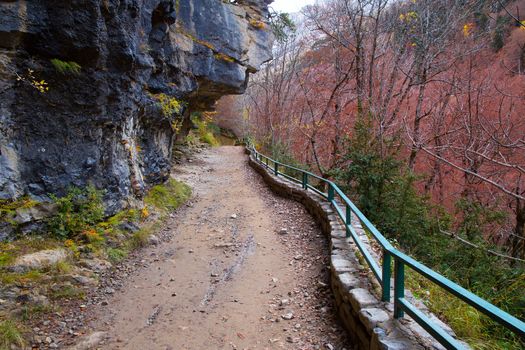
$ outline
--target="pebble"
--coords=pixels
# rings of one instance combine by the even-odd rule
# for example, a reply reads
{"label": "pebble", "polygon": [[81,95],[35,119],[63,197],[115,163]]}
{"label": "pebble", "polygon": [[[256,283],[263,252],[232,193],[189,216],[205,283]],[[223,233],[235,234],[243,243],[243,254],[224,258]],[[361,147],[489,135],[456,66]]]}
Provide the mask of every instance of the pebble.
{"label": "pebble", "polygon": [[290,320],[294,318],[294,316],[292,312],[288,312],[290,313],[287,313],[283,315],[281,315],[282,319],[286,320]]}
{"label": "pebble", "polygon": [[148,243],[152,245],[159,245],[160,243],[160,239],[155,235],[150,235],[148,239]]}

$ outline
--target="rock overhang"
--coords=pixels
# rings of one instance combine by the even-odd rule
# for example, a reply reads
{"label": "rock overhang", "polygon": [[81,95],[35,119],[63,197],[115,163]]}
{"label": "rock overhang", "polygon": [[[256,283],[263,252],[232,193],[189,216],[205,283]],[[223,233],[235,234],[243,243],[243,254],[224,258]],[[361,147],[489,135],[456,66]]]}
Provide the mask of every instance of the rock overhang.
{"label": "rock overhang", "polygon": [[[49,194],[63,195],[69,186],[83,187],[91,184],[106,191],[105,200],[110,212],[132,205],[150,185],[163,181],[169,174],[172,144],[178,135],[162,111],[155,96],[165,94],[185,104],[180,116],[188,119],[190,110],[209,109],[222,95],[243,93],[250,74],[258,70],[263,63],[271,59],[272,34],[267,19],[269,1],[238,1],[234,4],[220,0],[76,0],[68,2],[38,0],[30,2],[14,1],[0,2],[0,165],[0,198],[11,199],[26,195],[45,200]],[[59,72],[53,61],[79,64],[80,72]],[[33,79],[46,82],[50,90],[42,94],[31,85]]]}

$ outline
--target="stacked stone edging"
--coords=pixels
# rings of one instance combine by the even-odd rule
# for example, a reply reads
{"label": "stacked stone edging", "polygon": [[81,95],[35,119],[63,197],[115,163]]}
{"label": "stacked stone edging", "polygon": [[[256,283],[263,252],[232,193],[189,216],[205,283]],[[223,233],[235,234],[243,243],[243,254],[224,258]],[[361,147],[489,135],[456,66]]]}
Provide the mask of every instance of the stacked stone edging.
{"label": "stacked stone edging", "polygon": [[[375,280],[368,277],[370,273],[359,261],[355,253],[358,249],[351,239],[347,239],[344,226],[326,200],[312,191],[306,191],[300,185],[274,175],[267,171],[265,167],[249,156],[249,163],[263,178],[272,191],[281,196],[295,200],[303,204],[319,225],[324,234],[330,238],[331,267],[331,287],[335,297],[339,315],[350,337],[357,349],[370,350],[387,349],[391,350],[404,349],[444,349],[423,329],[408,317],[399,320],[393,319],[393,306],[389,303],[382,302],[372,290],[379,290],[379,285]],[[432,318],[448,331],[453,332],[450,328],[432,315]],[[356,229],[360,229],[360,225],[356,225]],[[420,302],[418,306],[425,307]]]}

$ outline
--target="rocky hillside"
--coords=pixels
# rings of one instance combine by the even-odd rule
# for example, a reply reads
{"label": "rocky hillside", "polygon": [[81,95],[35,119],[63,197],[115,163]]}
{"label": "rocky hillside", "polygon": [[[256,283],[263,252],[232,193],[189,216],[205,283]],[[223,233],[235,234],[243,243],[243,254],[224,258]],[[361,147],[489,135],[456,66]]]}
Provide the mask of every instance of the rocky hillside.
{"label": "rocky hillside", "polygon": [[110,213],[131,205],[150,185],[164,181],[168,177],[173,142],[189,128],[189,112],[210,108],[222,95],[243,93],[249,76],[271,57],[272,36],[267,25],[268,5],[272,0],[248,0],[231,2],[220,0],[75,0],[70,1],[37,0],[33,1],[0,1],[0,199],[12,199],[27,195],[38,200],[46,200],[49,194],[63,195],[69,186],[85,187],[89,184],[106,191],[104,200]]}

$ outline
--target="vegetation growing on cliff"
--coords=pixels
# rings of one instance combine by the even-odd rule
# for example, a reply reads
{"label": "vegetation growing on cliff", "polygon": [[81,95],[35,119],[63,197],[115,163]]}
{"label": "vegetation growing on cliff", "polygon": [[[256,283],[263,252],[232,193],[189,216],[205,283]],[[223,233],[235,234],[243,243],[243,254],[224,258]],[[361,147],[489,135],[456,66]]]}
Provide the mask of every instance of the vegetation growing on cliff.
{"label": "vegetation growing on cliff", "polygon": [[51,60],[52,65],[53,65],[58,72],[62,74],[69,74],[76,75],[80,74],[81,70],[81,66],[77,63],[73,61],[63,61],[59,59],[56,58]]}
{"label": "vegetation growing on cliff", "polygon": [[[190,186],[171,178],[164,184],[153,186],[144,199],[145,206],[141,209],[126,209],[107,219],[104,215],[103,192],[91,186],[82,189],[72,187],[64,197],[52,197],[58,212],[47,220],[47,225],[42,235],[33,235],[9,242],[0,242],[0,284],[5,287],[16,286],[30,289],[38,283],[38,292],[45,298],[45,302],[24,302],[23,307],[16,310],[2,309],[0,315],[0,349],[11,349],[11,345],[25,345],[23,328],[24,324],[54,311],[54,306],[62,300],[85,299],[86,290],[77,284],[71,282],[80,271],[77,265],[83,261],[96,258],[116,263],[127,257],[130,252],[147,244],[151,235],[158,231],[172,212],[192,196]],[[66,249],[68,257],[51,265],[19,270],[11,269],[18,257],[44,250],[58,251]],[[3,203],[2,208],[3,215],[7,215],[14,209],[34,205],[32,200],[25,198],[15,202]]]}
{"label": "vegetation growing on cliff", "polygon": [[196,128],[196,133],[200,141],[211,146],[218,146],[219,142],[217,141],[216,136],[220,134],[220,130],[217,125],[212,123],[212,119],[213,113],[205,112],[201,113],[196,113],[192,114],[191,119]]}
{"label": "vegetation growing on cliff", "polygon": [[48,220],[48,228],[51,234],[61,239],[77,237],[81,234],[89,238],[89,233],[95,225],[102,221],[104,214],[104,208],[102,200],[102,192],[97,190],[92,185],[84,189],[73,187],[68,191],[67,195],[62,197],[52,196],[53,200],[57,206],[57,214],[52,217]]}
{"label": "vegetation growing on cliff", "polygon": [[175,210],[191,196],[191,187],[172,178],[170,178],[165,184],[153,186],[144,200],[145,203],[151,206],[167,212]]}
{"label": "vegetation growing on cliff", "polygon": [[14,220],[15,216],[17,215],[17,211],[34,207],[38,202],[34,200],[27,196],[23,196],[23,197],[13,200],[0,199],[0,222],[5,222],[10,224],[15,227],[17,224]]}
{"label": "vegetation growing on cliff", "polygon": [[45,80],[36,78],[34,70],[30,69],[27,69],[26,73],[22,73],[22,74],[15,73],[17,77],[17,80],[26,84],[27,84],[38,91],[39,92],[43,94],[49,91],[49,85]]}
{"label": "vegetation growing on cliff", "polygon": [[182,113],[185,107],[186,107],[186,103],[176,98],[177,97],[167,95],[163,93],[151,95],[159,105],[161,109],[162,115],[170,120],[172,129],[175,133],[179,132],[182,125],[183,119]]}

